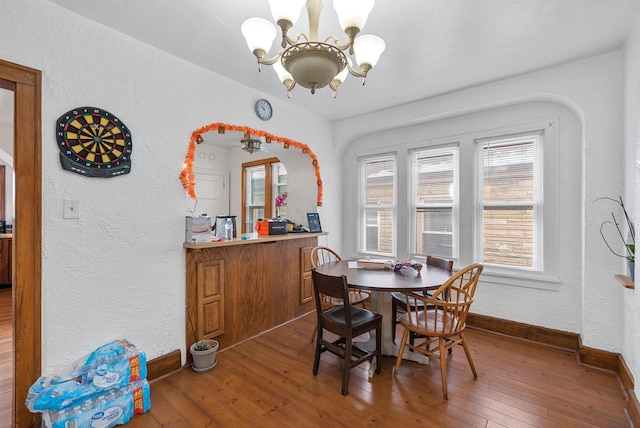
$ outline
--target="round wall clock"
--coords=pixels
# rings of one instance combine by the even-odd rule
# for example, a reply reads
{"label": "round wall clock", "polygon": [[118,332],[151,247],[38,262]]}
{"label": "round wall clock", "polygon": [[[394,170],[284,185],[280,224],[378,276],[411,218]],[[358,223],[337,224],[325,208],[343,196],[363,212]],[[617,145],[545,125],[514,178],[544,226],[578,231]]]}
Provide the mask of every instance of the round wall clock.
{"label": "round wall clock", "polygon": [[111,177],[129,173],[131,169],[131,160],[132,144],[131,133],[124,123],[112,114],[102,109],[93,107],[79,107],[64,114],[57,120],[57,138],[62,168],[83,175],[93,177]]}
{"label": "round wall clock", "polygon": [[272,117],[273,111],[271,104],[265,99],[259,99],[255,104],[255,111],[258,117],[263,120],[268,120]]}

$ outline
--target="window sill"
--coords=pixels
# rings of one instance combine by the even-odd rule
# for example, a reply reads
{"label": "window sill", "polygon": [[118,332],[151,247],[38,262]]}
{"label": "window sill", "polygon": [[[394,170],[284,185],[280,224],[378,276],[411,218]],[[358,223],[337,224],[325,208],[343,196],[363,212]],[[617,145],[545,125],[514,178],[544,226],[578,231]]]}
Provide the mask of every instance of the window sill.
{"label": "window sill", "polygon": [[634,283],[629,276],[620,274],[615,274],[614,277],[618,282],[626,288],[630,289],[634,289],[635,287]]}
{"label": "window sill", "polygon": [[485,270],[480,277],[480,282],[491,283],[501,285],[506,285],[531,288],[554,291],[558,291],[561,282],[559,278],[555,278],[540,276],[531,276],[508,274],[489,272]]}

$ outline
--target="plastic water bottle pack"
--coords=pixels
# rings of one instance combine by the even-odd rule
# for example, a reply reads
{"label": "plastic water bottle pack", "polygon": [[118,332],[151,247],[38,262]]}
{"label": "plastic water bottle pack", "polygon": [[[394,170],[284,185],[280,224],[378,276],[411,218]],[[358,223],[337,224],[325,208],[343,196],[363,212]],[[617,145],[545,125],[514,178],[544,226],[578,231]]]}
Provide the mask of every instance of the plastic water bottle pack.
{"label": "plastic water bottle pack", "polygon": [[144,413],[150,409],[149,385],[146,380],[147,372],[145,353],[125,339],[113,341],[101,346],[73,365],[73,370],[66,374],[52,377],[40,377],[29,389],[25,404],[31,412],[43,412],[43,421],[47,427],[63,427],[86,426],[106,428],[125,423],[135,414]]}

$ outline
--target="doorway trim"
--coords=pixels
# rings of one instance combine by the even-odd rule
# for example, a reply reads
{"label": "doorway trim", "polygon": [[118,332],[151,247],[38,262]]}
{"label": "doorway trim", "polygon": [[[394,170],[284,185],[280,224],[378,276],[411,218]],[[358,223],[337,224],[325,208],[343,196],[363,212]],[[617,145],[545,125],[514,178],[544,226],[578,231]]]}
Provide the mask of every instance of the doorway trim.
{"label": "doorway trim", "polygon": [[14,427],[40,426],[40,415],[29,412],[24,403],[29,388],[41,374],[41,311],[42,183],[41,156],[41,71],[0,60],[0,79],[13,83],[15,117],[14,134],[15,214],[13,227],[12,288],[14,374],[13,381],[12,411]]}

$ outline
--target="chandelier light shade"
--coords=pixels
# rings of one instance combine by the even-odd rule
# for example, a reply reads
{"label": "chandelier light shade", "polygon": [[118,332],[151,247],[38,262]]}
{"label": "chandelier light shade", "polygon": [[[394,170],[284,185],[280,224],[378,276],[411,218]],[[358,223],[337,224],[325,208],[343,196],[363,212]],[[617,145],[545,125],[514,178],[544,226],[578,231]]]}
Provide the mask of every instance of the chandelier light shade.
{"label": "chandelier light shade", "polygon": [[385,47],[384,41],[380,37],[373,35],[362,35],[364,36],[357,37],[354,42],[354,50],[357,63],[362,67],[367,66],[371,68],[376,65]]}
{"label": "chandelier light shade", "polygon": [[282,20],[290,22],[289,28],[294,25],[297,21],[305,4],[306,0],[275,0],[273,1],[269,1],[271,13],[274,20],[278,23]]}
{"label": "chandelier light shade", "polygon": [[270,49],[273,42],[277,34],[276,30],[271,22],[263,18],[256,17],[254,18],[250,18],[244,21],[241,27],[241,31],[245,39],[250,50],[258,57],[258,51],[261,55],[259,58],[265,55]]}
{"label": "chandelier light shade", "polygon": [[[272,16],[281,30],[282,39],[280,51],[272,58],[265,58],[276,36],[276,27],[268,20],[261,18],[249,18],[242,23],[241,31],[250,50],[257,58],[260,72],[262,64],[273,66],[279,79],[287,89],[287,96],[291,98],[291,92],[296,84],[309,89],[313,95],[316,90],[328,85],[333,91],[333,98],[337,96],[337,89],[349,73],[357,77],[362,77],[365,85],[367,74],[376,64],[385,48],[384,42],[380,37],[372,35],[358,35],[364,26],[375,4],[375,0],[334,0],[333,5],[338,15],[339,22],[349,41],[341,42],[336,36],[330,36],[322,41],[318,40],[318,26],[322,4],[322,0],[269,0]],[[289,31],[298,19],[305,3],[309,19],[309,34],[301,33],[293,37],[289,36]],[[348,54],[354,56],[359,69],[354,68]]]}
{"label": "chandelier light shade", "polygon": [[374,0],[363,0],[359,1],[345,0],[334,0],[333,5],[337,13],[340,24],[343,31],[348,34],[348,28],[355,28],[359,30],[363,28],[365,24],[369,14],[373,9],[375,2]]}

